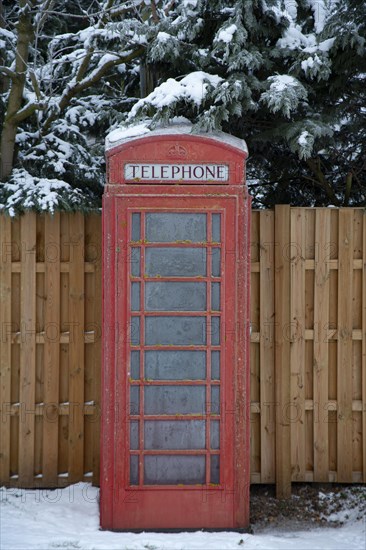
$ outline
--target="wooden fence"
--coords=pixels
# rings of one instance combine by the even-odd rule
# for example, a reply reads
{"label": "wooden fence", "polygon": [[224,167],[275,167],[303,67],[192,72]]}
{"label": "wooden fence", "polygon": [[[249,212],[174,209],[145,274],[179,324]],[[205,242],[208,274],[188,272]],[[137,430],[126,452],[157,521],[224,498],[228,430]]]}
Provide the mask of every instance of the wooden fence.
{"label": "wooden fence", "polygon": [[[251,322],[251,482],[256,483],[277,483],[278,496],[288,494],[292,481],[339,482],[366,482],[366,215],[363,209],[320,209],[279,207],[272,211],[254,211],[252,215],[251,255],[252,259]],[[8,486],[35,487],[58,487],[81,480],[89,480],[98,485],[99,467],[101,317],[101,219],[99,215],[57,214],[53,217],[30,213],[14,220],[0,215],[0,293],[1,361],[0,482]]]}

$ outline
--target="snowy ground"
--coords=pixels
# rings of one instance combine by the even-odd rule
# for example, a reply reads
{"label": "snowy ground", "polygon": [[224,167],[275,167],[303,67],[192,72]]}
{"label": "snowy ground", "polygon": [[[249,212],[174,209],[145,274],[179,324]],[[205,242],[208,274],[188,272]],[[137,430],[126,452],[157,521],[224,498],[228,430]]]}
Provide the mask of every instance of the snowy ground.
{"label": "snowy ground", "polygon": [[[99,531],[98,490],[85,483],[80,483],[64,489],[52,491],[42,490],[2,489],[0,495],[0,546],[1,550],[17,549],[22,550],[42,549],[49,550],[58,549],[69,550],[128,550],[139,549],[143,550],[178,549],[190,550],[197,549],[221,550],[242,548],[251,549],[287,549],[306,550],[329,549],[366,550],[366,526],[365,513],[366,487],[359,489],[356,501],[349,492],[350,499],[345,498],[341,509],[327,518],[328,522],[345,522],[339,527],[315,527],[310,523],[301,526],[301,530],[294,529],[293,525],[286,528],[284,524],[269,526],[264,529],[256,530],[254,525],[254,534],[241,534],[230,532],[209,533],[203,532],[170,534],[152,533],[133,534]],[[319,501],[332,497],[319,492]]]}

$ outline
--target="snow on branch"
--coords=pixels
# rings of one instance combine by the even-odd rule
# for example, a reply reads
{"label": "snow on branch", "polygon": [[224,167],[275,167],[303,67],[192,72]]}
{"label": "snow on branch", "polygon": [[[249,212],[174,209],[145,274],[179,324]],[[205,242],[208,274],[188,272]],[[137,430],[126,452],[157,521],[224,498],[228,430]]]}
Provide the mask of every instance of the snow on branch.
{"label": "snow on branch", "polygon": [[176,105],[179,101],[183,101],[191,103],[196,107],[200,107],[203,102],[212,88],[216,88],[223,79],[217,75],[213,75],[200,71],[196,71],[187,75],[180,81],[170,78],[159,86],[145,98],[138,101],[133,107],[129,116],[129,120],[135,118],[151,109],[158,111],[168,107]]}
{"label": "snow on branch", "polygon": [[20,212],[32,209],[42,212],[48,212],[53,213],[58,209],[62,209],[71,210],[80,208],[85,202],[85,194],[79,189],[74,189],[67,183],[56,179],[40,178],[33,176],[23,169],[14,169],[10,181],[3,184],[0,189],[0,212],[2,211],[13,217]]}
{"label": "snow on branch", "polygon": [[298,80],[291,76],[287,75],[276,75],[268,78],[269,89],[263,93],[260,98],[260,101],[266,104],[269,109],[274,113],[280,111],[285,117],[290,118],[292,112],[297,109],[301,100],[307,101],[307,92],[303,85]]}

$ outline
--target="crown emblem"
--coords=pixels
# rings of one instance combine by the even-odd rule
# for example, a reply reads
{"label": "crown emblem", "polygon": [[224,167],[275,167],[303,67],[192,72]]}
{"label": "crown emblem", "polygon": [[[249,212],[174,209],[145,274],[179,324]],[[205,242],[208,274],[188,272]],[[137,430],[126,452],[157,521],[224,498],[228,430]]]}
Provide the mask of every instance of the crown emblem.
{"label": "crown emblem", "polygon": [[187,150],[182,146],[178,144],[175,145],[169,148],[168,153],[168,157],[170,158],[177,159],[181,159],[187,157]]}

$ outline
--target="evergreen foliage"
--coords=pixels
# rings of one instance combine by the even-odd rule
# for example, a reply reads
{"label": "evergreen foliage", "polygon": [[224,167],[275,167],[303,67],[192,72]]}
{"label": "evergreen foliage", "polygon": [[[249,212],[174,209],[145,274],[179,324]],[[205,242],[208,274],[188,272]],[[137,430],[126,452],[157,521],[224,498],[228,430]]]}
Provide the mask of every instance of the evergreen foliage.
{"label": "evergreen foliage", "polygon": [[357,0],[117,0],[19,0],[4,0],[0,33],[2,87],[0,107],[2,122],[2,184],[0,188],[0,204],[11,214],[32,207],[40,210],[65,209],[91,209],[99,206],[104,182],[104,140],[106,133],[119,125],[147,121],[149,125],[168,124],[175,116],[183,116],[193,122],[195,132],[220,129],[245,139],[249,147],[248,178],[255,206],[271,206],[282,201],[296,205],[362,205],[366,203],[365,170],[366,118],[366,3]]}

